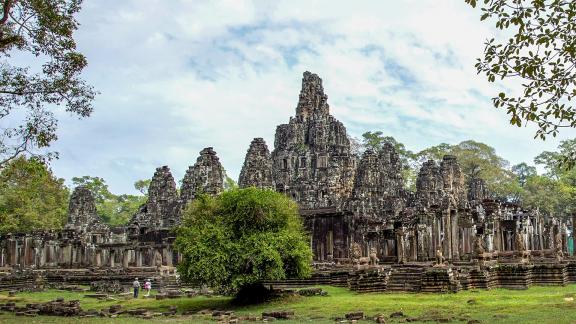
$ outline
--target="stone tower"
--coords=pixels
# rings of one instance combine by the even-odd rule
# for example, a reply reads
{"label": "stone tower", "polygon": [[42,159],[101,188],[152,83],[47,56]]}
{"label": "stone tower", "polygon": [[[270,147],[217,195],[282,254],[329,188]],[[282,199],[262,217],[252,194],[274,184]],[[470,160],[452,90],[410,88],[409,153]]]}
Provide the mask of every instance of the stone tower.
{"label": "stone tower", "polygon": [[89,189],[83,186],[77,186],[74,190],[69,202],[68,217],[66,228],[84,231],[93,231],[107,228],[106,226],[100,222],[100,219],[97,213],[94,197]]}
{"label": "stone tower", "polygon": [[442,201],[443,189],[443,183],[438,164],[433,160],[429,160],[424,162],[418,174],[416,182],[416,206],[420,209],[429,210],[427,209],[439,207]]}
{"label": "stone tower", "polygon": [[225,177],[224,170],[215,151],[211,146],[202,150],[195,164],[188,169],[183,179],[181,190],[181,207],[184,208],[189,202],[195,198],[197,193],[204,193],[212,195],[217,195],[223,191],[224,177]]}
{"label": "stone tower", "polygon": [[148,199],[146,203],[132,219],[131,224],[146,228],[153,229],[169,228],[179,223],[178,194],[176,188],[176,183],[167,165],[156,169],[150,184],[148,191]]}
{"label": "stone tower", "polygon": [[397,217],[402,209],[406,208],[406,203],[407,197],[401,172],[402,166],[398,153],[393,146],[387,143],[379,153],[369,150],[365,151],[360,161],[357,169],[351,198],[347,204],[346,210],[350,211],[357,215],[370,218],[384,220]]}
{"label": "stone tower", "polygon": [[240,188],[245,188],[253,186],[259,188],[267,188],[274,189],[272,174],[272,161],[271,156],[265,141],[261,138],[255,138],[251,143],[246,155],[245,159],[239,178],[238,184]]}
{"label": "stone tower", "polygon": [[486,183],[483,179],[479,178],[474,178],[476,179],[470,179],[469,184],[468,197],[468,201],[476,203],[480,203],[485,199],[489,198],[488,189]]}
{"label": "stone tower", "polygon": [[285,193],[299,203],[301,209],[316,209],[334,207],[339,207],[346,198],[350,196],[353,184],[356,156],[351,154],[350,143],[345,128],[342,123],[329,114],[329,108],[322,84],[322,80],[315,74],[305,71],[302,81],[302,86],[296,111],[296,116],[291,118],[288,124],[279,125],[276,130],[274,148],[272,155],[273,165],[273,177],[277,191]]}
{"label": "stone tower", "polygon": [[434,160],[429,160],[423,164],[418,175],[416,183],[416,198],[417,206],[421,208],[460,209],[466,208],[467,204],[467,192],[464,180],[464,175],[461,171],[459,165],[455,156],[449,155],[445,155],[439,167]]}

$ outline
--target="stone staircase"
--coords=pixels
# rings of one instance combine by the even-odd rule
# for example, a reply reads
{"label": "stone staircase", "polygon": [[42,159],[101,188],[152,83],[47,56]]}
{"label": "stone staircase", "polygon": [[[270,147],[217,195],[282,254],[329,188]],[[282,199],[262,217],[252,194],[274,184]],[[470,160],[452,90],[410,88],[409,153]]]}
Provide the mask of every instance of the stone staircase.
{"label": "stone staircase", "polygon": [[158,276],[153,279],[153,283],[152,284],[155,289],[157,288],[160,289],[160,288],[170,290],[177,290],[184,287],[179,281],[176,276]]}
{"label": "stone staircase", "polygon": [[497,268],[498,286],[500,288],[512,289],[516,289],[520,290],[527,289],[532,285],[532,265],[516,264],[499,264]]}
{"label": "stone staircase", "polygon": [[348,286],[351,290],[359,292],[367,293],[372,292],[385,292],[387,289],[387,281],[386,269],[371,269],[364,271],[359,271],[350,276],[348,280]]}
{"label": "stone staircase", "polygon": [[422,281],[422,277],[425,270],[426,265],[408,264],[402,265],[392,265],[391,272],[387,284],[387,291],[394,292],[402,292],[400,291],[409,292],[417,292],[421,290]]}
{"label": "stone staircase", "polygon": [[567,278],[569,283],[576,283],[576,262],[572,261],[567,264]]}
{"label": "stone staircase", "polygon": [[470,289],[491,289],[497,287],[497,276],[491,268],[483,269],[479,267],[476,267],[469,270],[469,285]]}
{"label": "stone staircase", "polygon": [[569,283],[568,270],[566,264],[558,263],[552,264],[535,264],[532,270],[532,283],[536,285],[543,285],[564,286]]}
{"label": "stone staircase", "polygon": [[462,289],[462,285],[455,277],[451,269],[446,267],[440,267],[436,268],[430,268],[425,271],[422,275],[420,292],[438,293],[453,292],[457,292]]}
{"label": "stone staircase", "polygon": [[272,286],[278,288],[295,288],[312,286],[327,285],[334,285],[342,287],[347,287],[348,271],[344,272],[319,272],[313,273],[310,278],[300,279],[287,279],[279,281],[265,281],[263,284],[266,286]]}
{"label": "stone staircase", "polygon": [[337,272],[332,272],[330,276],[330,283],[328,283],[332,286],[341,287],[348,287],[348,283],[349,275],[350,277],[349,271],[341,271]]}

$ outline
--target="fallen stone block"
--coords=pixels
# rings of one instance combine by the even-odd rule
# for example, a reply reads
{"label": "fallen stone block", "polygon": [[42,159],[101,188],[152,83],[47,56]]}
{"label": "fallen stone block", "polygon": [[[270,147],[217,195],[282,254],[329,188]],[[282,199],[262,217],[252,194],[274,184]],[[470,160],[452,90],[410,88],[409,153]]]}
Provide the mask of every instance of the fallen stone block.
{"label": "fallen stone block", "polygon": [[270,312],[263,312],[262,315],[263,318],[267,318],[284,319],[290,319],[294,316],[294,312],[292,311],[274,311]]}
{"label": "fallen stone block", "polygon": [[356,311],[358,312],[353,312],[345,314],[345,318],[348,320],[359,320],[364,318],[364,313],[360,311]]}
{"label": "fallen stone block", "polygon": [[394,313],[390,314],[390,318],[397,318],[404,317],[406,316],[402,313],[404,312],[397,311],[399,312],[392,312]]}

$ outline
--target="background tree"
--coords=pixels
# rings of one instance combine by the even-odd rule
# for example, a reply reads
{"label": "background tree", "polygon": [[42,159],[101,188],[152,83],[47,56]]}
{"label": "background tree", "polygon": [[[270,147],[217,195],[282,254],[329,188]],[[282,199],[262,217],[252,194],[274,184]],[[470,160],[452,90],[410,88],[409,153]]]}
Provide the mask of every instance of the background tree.
{"label": "background tree", "polygon": [[134,183],[134,188],[140,192],[141,194],[146,196],[148,193],[148,189],[150,185],[151,181],[151,179],[147,179],[143,180],[139,180]]}
{"label": "background tree", "polygon": [[223,185],[225,191],[234,189],[238,188],[238,185],[235,180],[230,177],[225,173]]}
{"label": "background tree", "polygon": [[392,145],[396,150],[402,163],[402,175],[404,179],[404,183],[406,188],[411,190],[415,190],[415,184],[417,172],[415,165],[415,154],[406,148],[404,144],[399,142],[393,136],[384,136],[381,131],[369,131],[362,134],[362,143],[363,149],[370,149],[376,152],[380,152],[386,143]]}
{"label": "background tree", "polygon": [[576,2],[568,0],[465,0],[475,8],[479,2],[482,13],[481,20],[493,18],[497,29],[512,31],[513,36],[506,41],[499,42],[492,38],[485,43],[484,58],[478,60],[476,66],[478,73],[484,73],[490,82],[500,79],[511,78],[522,86],[522,93],[508,94],[502,92],[493,98],[494,106],[504,108],[511,117],[510,123],[520,127],[524,123],[533,123],[538,126],[536,137],[544,139],[549,134],[556,136],[560,127],[576,127],[575,108],[572,103],[576,93]]}
{"label": "background tree", "polygon": [[6,165],[0,173],[0,233],[19,232],[29,232],[34,230],[62,228],[66,220],[69,194],[68,190],[64,184],[64,180],[56,178],[43,162],[21,156]]}
{"label": "background tree", "polygon": [[183,213],[182,226],[177,229],[176,247],[184,259],[178,264],[178,270],[183,280],[207,285],[223,291],[236,292],[240,296],[250,296],[250,292],[261,287],[261,282],[265,280],[280,280],[293,277],[302,278],[310,275],[312,255],[296,203],[285,196],[272,190],[252,188],[227,190],[217,197],[203,195],[193,201]]}
{"label": "background tree", "polygon": [[415,158],[419,166],[428,160],[433,160],[438,162],[442,160],[444,156],[450,153],[452,146],[446,143],[441,143],[441,144],[427,148],[415,154]]}
{"label": "background tree", "polygon": [[364,146],[359,138],[350,136],[348,134],[348,139],[350,143],[350,149],[352,154],[355,154],[359,156],[363,153],[364,149]]}
{"label": "background tree", "polygon": [[417,160],[421,163],[429,159],[435,160],[439,163],[444,155],[452,155],[456,156],[462,172],[464,173],[467,183],[475,179],[479,178],[484,180],[492,194],[499,198],[507,200],[517,200],[519,195],[519,185],[515,175],[509,168],[509,162],[497,155],[494,148],[486,144],[470,140],[466,140],[456,145],[450,145],[445,143],[423,150],[415,155]]}
{"label": "background tree", "polygon": [[538,209],[547,216],[554,216],[561,217],[566,216],[565,211],[565,203],[569,198],[569,188],[558,181],[545,176],[536,175],[528,178],[522,192],[521,198],[522,200],[522,204],[526,207]]}
{"label": "background tree", "polygon": [[86,176],[80,177],[73,177],[72,180],[74,187],[83,186],[90,190],[94,198],[96,203],[102,203],[107,200],[112,198],[113,194],[109,191],[108,186],[103,178],[98,177]]}
{"label": "background tree", "polygon": [[543,175],[537,175],[529,177],[524,188],[522,199],[525,205],[529,207],[538,208],[550,216],[563,217],[570,217],[572,213],[576,211],[575,207],[576,201],[576,169],[570,168],[568,169],[561,165],[561,157],[574,150],[576,143],[576,139],[561,141],[557,151],[545,151],[538,155],[534,160],[537,165],[543,166],[546,171]]}
{"label": "background tree", "polygon": [[[97,211],[103,222],[114,226],[126,224],[138,210],[140,206],[146,202],[146,196],[142,195],[127,195],[129,194],[116,195],[110,192],[104,179],[99,177],[84,176],[71,178],[74,186],[84,186],[91,191],[95,199]],[[147,187],[149,184],[150,180],[139,180],[135,182],[134,187],[142,192],[147,192]]]}
{"label": "background tree", "polygon": [[[81,0],[1,0],[0,5],[0,120],[4,124],[0,134],[0,167],[23,153],[40,156],[39,151],[47,147],[56,139],[57,119],[53,111],[55,106],[64,106],[67,111],[80,118],[89,116],[93,109],[91,103],[95,95],[94,89],[80,79],[80,74],[87,64],[85,57],[76,50],[76,43],[72,36],[79,25],[73,16],[80,10]],[[17,66],[10,63],[11,55],[31,56],[36,66]],[[41,156],[49,159],[54,157],[56,153],[48,153]]]}
{"label": "background tree", "polygon": [[520,187],[524,187],[525,186],[528,179],[537,175],[537,171],[535,167],[529,165],[524,162],[521,163],[516,165],[514,165],[511,169],[511,170],[516,176]]}

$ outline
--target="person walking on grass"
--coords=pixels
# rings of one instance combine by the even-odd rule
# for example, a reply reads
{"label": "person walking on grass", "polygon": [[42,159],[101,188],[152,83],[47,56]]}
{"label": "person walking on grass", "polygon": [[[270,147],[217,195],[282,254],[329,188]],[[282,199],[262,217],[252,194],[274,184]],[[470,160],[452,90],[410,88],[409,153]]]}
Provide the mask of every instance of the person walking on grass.
{"label": "person walking on grass", "polygon": [[152,280],[148,279],[145,281],[144,288],[147,292],[145,296],[148,297],[149,297],[151,289],[151,281]]}
{"label": "person walking on grass", "polygon": [[138,278],[135,278],[135,279],[133,283],[134,294],[134,298],[138,298],[139,291],[140,287],[140,282],[139,284]]}

